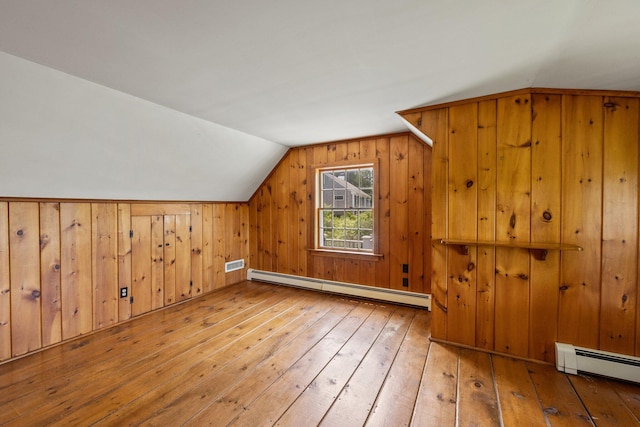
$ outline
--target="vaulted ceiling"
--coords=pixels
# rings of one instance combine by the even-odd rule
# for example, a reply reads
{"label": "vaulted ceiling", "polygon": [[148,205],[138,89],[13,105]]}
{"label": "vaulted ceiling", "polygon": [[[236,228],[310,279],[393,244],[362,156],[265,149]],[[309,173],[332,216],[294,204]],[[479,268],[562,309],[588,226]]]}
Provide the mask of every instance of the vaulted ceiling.
{"label": "vaulted ceiling", "polygon": [[[533,1],[475,0],[275,0],[269,1],[247,0],[0,0],[0,50],[11,56],[6,62],[13,64],[16,57],[193,118],[216,127],[211,137],[230,161],[259,146],[266,147],[265,167],[237,197],[220,193],[191,196],[242,198],[251,192],[286,147],[398,131],[406,129],[394,111],[526,87],[543,87],[640,90],[640,2],[633,0],[541,0]],[[8,72],[5,67],[0,74],[6,86],[9,75],[24,87],[23,71]],[[40,83],[47,88],[64,78],[52,73]],[[215,136],[225,128],[223,140]],[[237,141],[242,152],[233,152]]]}

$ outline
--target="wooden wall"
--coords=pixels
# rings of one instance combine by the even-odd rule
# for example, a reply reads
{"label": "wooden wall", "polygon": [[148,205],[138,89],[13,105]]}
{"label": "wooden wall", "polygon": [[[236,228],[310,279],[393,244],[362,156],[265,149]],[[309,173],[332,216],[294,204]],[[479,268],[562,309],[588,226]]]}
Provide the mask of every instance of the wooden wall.
{"label": "wooden wall", "polygon": [[[157,309],[242,280],[246,277],[246,269],[224,274],[224,262],[243,258],[247,267],[249,258],[249,209],[246,203],[209,204],[197,203],[137,203],[0,200],[0,362],[127,320],[133,316]],[[130,298],[120,298],[120,290],[127,287]]]}
{"label": "wooden wall", "polygon": [[[291,149],[250,200],[251,236],[250,264],[255,269],[424,293],[430,293],[430,237],[428,231],[431,208],[430,202],[431,148],[409,133],[331,143]],[[378,168],[377,232],[379,257],[363,255],[333,255],[313,252],[314,203],[313,196],[314,167],[321,166],[343,165],[347,164],[375,163]],[[409,274],[402,273],[402,264],[409,264]],[[403,286],[402,278],[408,278],[408,287]]]}
{"label": "wooden wall", "polygon": [[638,307],[638,202],[640,93],[530,89],[400,113],[433,140],[433,237],[520,243],[543,242],[574,244],[584,248],[583,252],[551,250],[545,260],[536,259],[527,249],[497,248],[486,245],[468,246],[468,254],[462,254],[452,247],[433,242],[433,337],[505,353],[553,362],[555,341],[632,355],[640,355],[640,311]]}

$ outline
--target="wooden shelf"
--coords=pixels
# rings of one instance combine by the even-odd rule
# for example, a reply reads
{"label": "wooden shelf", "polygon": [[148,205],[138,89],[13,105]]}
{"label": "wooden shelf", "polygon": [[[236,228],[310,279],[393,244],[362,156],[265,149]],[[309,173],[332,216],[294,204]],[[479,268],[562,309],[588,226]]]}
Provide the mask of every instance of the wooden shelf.
{"label": "wooden shelf", "polygon": [[568,251],[568,250],[581,251],[584,249],[580,246],[571,244],[549,243],[519,242],[507,242],[485,241],[472,240],[452,239],[439,239],[439,242],[444,245],[453,246],[457,251],[463,255],[468,255],[468,246],[484,246],[501,247],[523,249],[528,249],[534,256],[537,260],[545,260],[549,250]]}

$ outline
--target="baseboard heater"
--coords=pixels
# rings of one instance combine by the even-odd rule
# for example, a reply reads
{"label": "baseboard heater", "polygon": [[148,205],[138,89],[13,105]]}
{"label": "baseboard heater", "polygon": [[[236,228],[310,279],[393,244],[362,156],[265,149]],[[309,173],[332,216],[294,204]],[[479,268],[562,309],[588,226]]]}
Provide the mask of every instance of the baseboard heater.
{"label": "baseboard heater", "polygon": [[555,346],[556,350],[556,366],[559,371],[574,374],[579,372],[588,373],[640,383],[640,358],[609,352],[578,347],[568,344],[556,342]]}
{"label": "baseboard heater", "polygon": [[247,279],[314,290],[347,295],[378,300],[421,307],[431,310],[431,295],[390,289],[359,285],[347,283],[272,272],[257,270],[251,268],[247,270]]}

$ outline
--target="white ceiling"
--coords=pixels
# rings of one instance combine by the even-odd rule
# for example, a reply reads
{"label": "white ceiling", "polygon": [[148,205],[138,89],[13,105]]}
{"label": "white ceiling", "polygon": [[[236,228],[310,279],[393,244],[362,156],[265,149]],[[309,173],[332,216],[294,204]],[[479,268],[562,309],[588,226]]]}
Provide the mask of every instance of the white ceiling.
{"label": "white ceiling", "polygon": [[417,106],[527,87],[547,87],[640,90],[640,2],[635,0],[547,0],[512,1],[498,0],[270,0],[0,0],[0,50],[5,52],[178,111],[276,143],[291,146],[405,130],[395,111]]}

